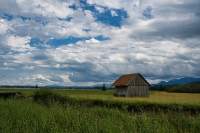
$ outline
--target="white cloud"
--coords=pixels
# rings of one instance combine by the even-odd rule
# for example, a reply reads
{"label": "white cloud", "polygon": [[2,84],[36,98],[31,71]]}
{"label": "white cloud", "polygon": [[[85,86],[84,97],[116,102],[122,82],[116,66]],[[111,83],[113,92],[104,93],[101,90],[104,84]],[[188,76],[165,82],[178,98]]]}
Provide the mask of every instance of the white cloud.
{"label": "white cloud", "polygon": [[[22,0],[17,0],[15,4],[10,2],[8,3],[0,1],[0,9],[15,16],[10,20],[0,19],[0,43],[1,47],[0,52],[0,77],[7,70],[12,68],[13,73],[22,77],[20,82],[26,79],[27,83],[34,84],[40,81],[44,84],[59,84],[70,85],[78,83],[83,84],[88,84],[92,85],[96,83],[102,83],[103,78],[109,82],[117,75],[127,73],[140,72],[146,75],[148,79],[152,82],[171,77],[186,76],[198,76],[200,73],[199,65],[200,59],[199,48],[199,23],[200,21],[198,11],[195,7],[195,0],[189,2],[185,0],[181,1],[175,0],[171,1],[165,0],[160,1],[156,0],[149,1],[147,0],[130,0],[126,1],[122,0],[87,0],[91,4],[101,5],[94,7],[101,12],[105,11],[101,6],[111,8],[122,9],[126,10],[129,16],[121,27],[113,27],[95,21],[91,11],[73,10],[67,7],[75,1],[64,1],[42,0],[32,0],[28,1]],[[68,36],[83,37],[93,37],[89,40],[83,41],[74,44],[52,47],[47,43],[50,38],[64,38]],[[45,46],[45,48],[34,48],[30,46],[31,38],[38,38],[42,40],[41,46]],[[153,19],[144,19],[143,12],[148,6],[152,7]],[[110,40],[102,41],[93,38],[99,35],[109,36]],[[69,16],[73,17],[69,22],[58,18],[65,18]],[[30,20],[23,20],[18,16],[23,16],[30,17]],[[111,12],[113,16],[120,15],[113,11]],[[19,74],[18,69],[20,69],[26,72]],[[9,5],[13,5],[13,9],[8,10]],[[40,17],[38,21],[33,18]],[[48,22],[43,25],[41,21]],[[28,76],[30,71],[33,76]],[[194,6],[189,8],[190,4]],[[6,70],[2,71],[4,67]]]}
{"label": "white cloud", "polygon": [[69,6],[67,2],[61,1],[45,0],[28,0],[30,1],[24,0],[16,0],[17,3],[19,7],[22,11],[22,12],[27,13],[34,13],[36,14],[45,16],[50,17],[55,17],[64,18],[72,14],[73,13],[71,9],[67,6]]}
{"label": "white cloud", "polygon": [[30,44],[29,46],[30,40],[31,38],[28,36],[24,37],[16,36],[10,35],[12,36],[8,36],[6,39],[6,44],[13,50],[19,51],[23,51],[30,50],[31,49]]}
{"label": "white cloud", "polygon": [[91,40],[87,40],[84,42],[89,43],[97,43],[101,42],[97,40],[94,38],[89,39]]}
{"label": "white cloud", "polygon": [[58,74],[54,73],[56,74],[35,74],[28,76],[27,74],[25,77],[21,77],[21,80],[23,80],[25,85],[36,85],[36,84],[40,86],[43,86],[48,84],[49,85],[72,85],[72,83],[69,78],[67,74]]}
{"label": "white cloud", "polygon": [[96,6],[95,8],[101,13],[102,13],[106,10],[104,8]]}
{"label": "white cloud", "polygon": [[133,5],[138,6],[140,4],[140,0],[125,0],[127,1],[121,0],[88,0],[88,3],[93,4],[95,4],[108,7],[111,8],[115,8],[119,9],[120,8],[124,8],[128,6],[128,5],[131,6],[135,6]]}
{"label": "white cloud", "polygon": [[0,19],[0,35],[3,34],[5,34],[9,28],[8,24],[6,23],[4,19]]}
{"label": "white cloud", "polygon": [[66,85],[72,84],[72,82],[69,77],[69,75],[65,74],[60,74],[59,77],[62,78]]}
{"label": "white cloud", "polygon": [[[116,39],[116,42],[106,42],[96,44],[94,43],[87,43],[83,42],[78,45],[71,46],[69,47],[67,46],[55,49],[49,50],[48,55],[52,61],[64,64],[69,64],[68,66],[70,67],[70,63],[72,59],[77,63],[91,63],[95,68],[89,68],[88,67],[89,71],[94,71],[98,73],[105,74],[119,74],[136,72],[140,72],[149,75],[159,76],[160,75],[186,75],[190,74],[193,71],[198,71],[198,68],[195,68],[190,64],[184,60],[180,59],[180,56],[185,56],[191,59],[192,58],[188,56],[192,53],[194,54],[194,50],[184,45],[177,41],[155,41],[150,43],[148,42],[135,42],[128,46],[125,42],[122,46]],[[195,53],[194,57],[199,57],[199,53]],[[176,64],[176,68],[174,65],[172,64]],[[79,67],[85,67],[83,65]]]}
{"label": "white cloud", "polygon": [[114,11],[112,9],[111,14],[113,16],[118,16],[118,14]]}

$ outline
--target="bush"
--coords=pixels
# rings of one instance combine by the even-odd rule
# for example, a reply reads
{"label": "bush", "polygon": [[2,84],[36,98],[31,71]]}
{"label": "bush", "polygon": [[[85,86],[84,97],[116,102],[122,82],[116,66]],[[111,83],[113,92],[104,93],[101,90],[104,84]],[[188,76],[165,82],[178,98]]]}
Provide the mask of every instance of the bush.
{"label": "bush", "polygon": [[24,98],[23,94],[20,92],[0,92],[0,98],[6,99],[15,98]]}
{"label": "bush", "polygon": [[39,103],[41,103],[45,105],[49,105],[55,103],[62,103],[62,104],[66,103],[67,99],[67,97],[64,97],[59,95],[51,90],[44,89],[40,89],[40,90],[35,91],[33,95],[33,100]]}
{"label": "bush", "polygon": [[200,93],[200,83],[188,83],[190,84],[177,85],[173,87],[167,89],[168,92],[172,92],[187,93]]}

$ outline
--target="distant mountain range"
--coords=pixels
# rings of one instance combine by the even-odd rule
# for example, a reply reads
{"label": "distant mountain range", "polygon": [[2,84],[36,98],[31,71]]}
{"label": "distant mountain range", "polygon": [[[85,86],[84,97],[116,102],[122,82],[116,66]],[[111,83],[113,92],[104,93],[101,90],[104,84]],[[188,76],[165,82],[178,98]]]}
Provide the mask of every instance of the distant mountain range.
{"label": "distant mountain range", "polygon": [[188,77],[183,77],[183,78],[168,80],[170,81],[162,81],[156,85],[173,85],[184,84],[198,82],[200,83],[200,78]]}

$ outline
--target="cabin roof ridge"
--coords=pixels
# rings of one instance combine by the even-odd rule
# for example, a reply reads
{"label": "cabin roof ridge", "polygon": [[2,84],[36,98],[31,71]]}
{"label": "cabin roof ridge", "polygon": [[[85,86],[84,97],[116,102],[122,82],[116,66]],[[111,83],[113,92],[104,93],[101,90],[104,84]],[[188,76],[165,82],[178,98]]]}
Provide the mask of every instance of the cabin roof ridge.
{"label": "cabin roof ridge", "polygon": [[113,84],[115,86],[128,86],[131,80],[135,80],[137,77],[138,76],[145,82],[150,86],[150,85],[146,79],[141,75],[143,74],[137,73],[132,73],[130,74],[125,74],[120,76]]}

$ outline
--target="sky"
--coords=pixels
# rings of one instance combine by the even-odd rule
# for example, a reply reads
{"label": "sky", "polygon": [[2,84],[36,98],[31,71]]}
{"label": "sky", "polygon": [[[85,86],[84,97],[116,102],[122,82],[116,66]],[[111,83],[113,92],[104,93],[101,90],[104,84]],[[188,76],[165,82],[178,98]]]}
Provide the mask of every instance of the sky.
{"label": "sky", "polygon": [[141,73],[151,83],[156,83],[160,81],[183,77],[200,77],[200,0],[0,0],[0,85],[49,85],[72,86],[87,86],[106,83],[111,83],[119,76],[123,74],[134,73]]}

